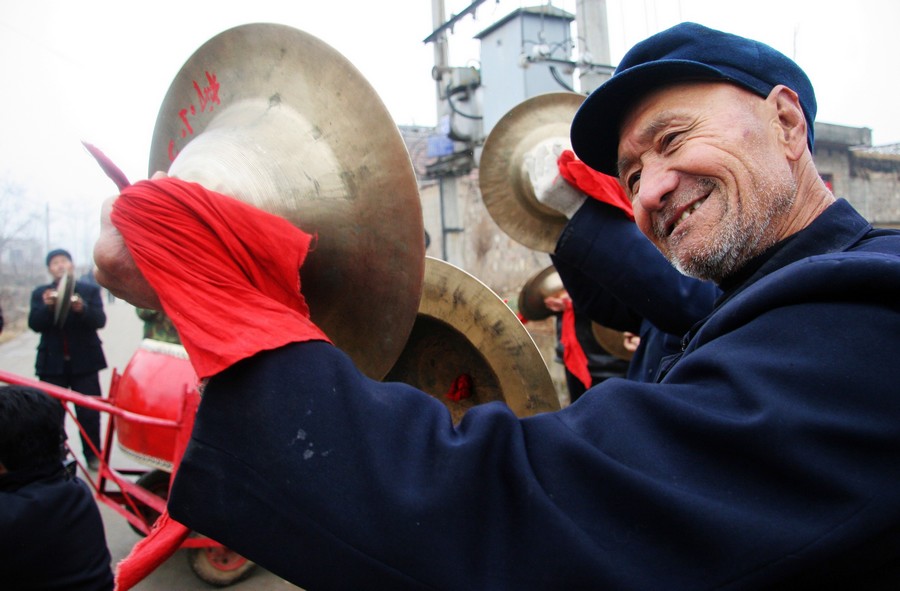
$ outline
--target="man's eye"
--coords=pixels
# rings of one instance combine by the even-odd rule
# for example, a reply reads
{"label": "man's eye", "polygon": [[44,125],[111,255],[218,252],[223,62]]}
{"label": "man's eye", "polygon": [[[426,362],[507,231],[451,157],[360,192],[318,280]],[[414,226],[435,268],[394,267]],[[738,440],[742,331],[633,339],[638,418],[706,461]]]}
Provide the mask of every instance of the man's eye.
{"label": "man's eye", "polygon": [[627,178],[626,186],[631,195],[635,195],[638,187],[641,175],[638,171]]}
{"label": "man's eye", "polygon": [[671,145],[678,137],[681,134],[676,132],[674,133],[668,133],[663,136],[660,141],[660,146],[662,150],[668,149]]}

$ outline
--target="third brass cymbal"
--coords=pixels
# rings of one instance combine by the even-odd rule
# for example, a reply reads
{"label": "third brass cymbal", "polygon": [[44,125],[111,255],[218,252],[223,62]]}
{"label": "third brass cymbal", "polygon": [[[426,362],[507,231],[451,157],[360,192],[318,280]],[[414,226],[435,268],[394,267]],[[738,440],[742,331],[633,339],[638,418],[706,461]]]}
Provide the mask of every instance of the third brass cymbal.
{"label": "third brass cymbal", "polygon": [[[457,423],[471,406],[493,401],[504,401],[516,415],[521,417],[559,409],[559,400],[548,369],[534,340],[505,302],[483,283],[463,270],[441,260],[427,256],[423,294],[416,321],[409,340],[396,364],[386,376],[385,381],[399,381],[418,387],[444,403]],[[470,377],[471,397],[458,401],[448,400],[447,394],[456,380],[463,375]]]}

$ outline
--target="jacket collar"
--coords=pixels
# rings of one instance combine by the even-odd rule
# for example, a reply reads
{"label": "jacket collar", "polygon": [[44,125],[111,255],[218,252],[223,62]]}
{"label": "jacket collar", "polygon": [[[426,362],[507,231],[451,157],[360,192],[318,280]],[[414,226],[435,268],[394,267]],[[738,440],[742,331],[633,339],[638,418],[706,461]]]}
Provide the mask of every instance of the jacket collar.
{"label": "jacket collar", "polygon": [[807,227],[778,243],[746,264],[743,268],[720,284],[723,294],[717,303],[718,306],[761,278],[783,267],[810,256],[846,251],[855,245],[873,228],[845,199],[839,199],[830,206]]}

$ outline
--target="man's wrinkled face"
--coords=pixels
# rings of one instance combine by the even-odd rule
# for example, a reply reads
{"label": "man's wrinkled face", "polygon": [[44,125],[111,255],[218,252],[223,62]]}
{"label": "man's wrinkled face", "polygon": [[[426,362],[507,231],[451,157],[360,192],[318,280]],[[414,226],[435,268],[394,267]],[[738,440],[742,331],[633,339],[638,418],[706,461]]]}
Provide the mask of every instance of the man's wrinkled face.
{"label": "man's wrinkled face", "polygon": [[645,96],[622,122],[619,145],[619,177],[632,201],[637,224],[671,262],[686,275],[719,282],[779,240],[783,217],[795,201],[796,185],[791,169],[777,138],[778,130],[766,100],[730,84],[710,82],[692,82],[664,88]]}
{"label": "man's wrinkled face", "polygon": [[48,268],[50,275],[56,280],[60,279],[65,274],[70,274],[73,269],[73,264],[71,260],[64,255],[56,255],[49,260]]}

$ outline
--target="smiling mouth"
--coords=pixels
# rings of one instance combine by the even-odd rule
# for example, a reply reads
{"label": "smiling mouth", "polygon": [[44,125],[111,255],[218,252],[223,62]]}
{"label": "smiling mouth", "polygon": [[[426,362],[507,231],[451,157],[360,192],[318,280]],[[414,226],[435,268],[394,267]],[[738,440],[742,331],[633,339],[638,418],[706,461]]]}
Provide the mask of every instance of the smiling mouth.
{"label": "smiling mouth", "polygon": [[689,217],[706,201],[707,197],[705,197],[695,202],[689,207],[683,211],[681,215],[674,221],[670,229],[669,235],[670,234],[675,231],[676,228]]}

